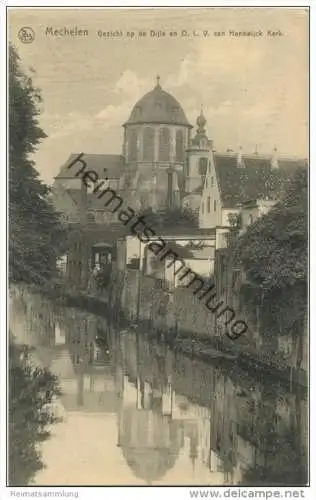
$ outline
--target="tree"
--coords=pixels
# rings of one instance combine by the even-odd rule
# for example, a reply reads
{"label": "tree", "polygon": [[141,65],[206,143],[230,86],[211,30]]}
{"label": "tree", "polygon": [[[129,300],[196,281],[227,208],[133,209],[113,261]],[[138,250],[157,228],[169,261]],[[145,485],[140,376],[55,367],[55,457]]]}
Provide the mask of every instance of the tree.
{"label": "tree", "polygon": [[48,437],[47,426],[59,420],[49,407],[54,397],[60,395],[60,389],[56,377],[46,369],[34,368],[27,362],[28,352],[26,347],[17,346],[10,340],[9,353],[9,407],[8,411],[9,435],[9,485],[14,486],[23,486],[29,484],[38,470],[44,467],[36,444]]}
{"label": "tree", "polygon": [[50,190],[40,179],[34,163],[29,157],[35,152],[40,141],[46,137],[38,122],[39,112],[39,106],[41,99],[38,89],[33,86],[32,79],[22,72],[19,55],[11,44],[9,50],[9,221],[9,274],[10,280],[18,282],[39,283],[49,279],[54,275],[57,257],[61,252],[62,231],[59,222],[59,216],[55,211],[49,197]]}
{"label": "tree", "polygon": [[234,262],[239,262],[245,271],[251,290],[252,299],[261,307],[261,329],[263,333],[272,335],[285,333],[302,336],[303,334],[307,307],[308,231],[307,226],[308,222],[308,173],[306,169],[298,169],[291,182],[283,200],[276,204],[270,212],[257,220],[254,224],[248,227],[246,231],[237,241],[234,248]]}
{"label": "tree", "polygon": [[[33,87],[32,80],[21,70],[19,56],[12,45],[9,49],[9,275],[10,281],[42,284],[53,277],[56,267],[56,260],[61,250],[62,232],[59,222],[59,217],[49,199],[50,190],[40,179],[30,155],[35,152],[40,141],[46,137],[38,122],[40,97],[39,92]],[[29,483],[38,469],[43,466],[37,446],[38,442],[47,437],[47,425],[56,420],[50,409],[52,398],[60,393],[56,378],[47,369],[34,368],[25,361],[25,353],[10,340],[8,375],[9,383],[9,480],[11,485],[24,485]]]}
{"label": "tree", "polygon": [[267,462],[265,465],[255,465],[246,470],[239,484],[243,486],[264,486],[268,487],[283,486],[306,486],[308,482],[307,466],[308,460],[306,455],[302,455],[293,442],[293,435],[288,434],[281,436],[273,432],[267,435],[267,442],[265,443],[266,449],[262,452]]}

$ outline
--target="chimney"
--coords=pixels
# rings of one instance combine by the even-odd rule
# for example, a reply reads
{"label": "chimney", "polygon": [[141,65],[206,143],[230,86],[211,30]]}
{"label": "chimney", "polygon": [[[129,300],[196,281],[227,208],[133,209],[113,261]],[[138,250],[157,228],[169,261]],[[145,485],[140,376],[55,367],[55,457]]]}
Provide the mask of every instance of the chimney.
{"label": "chimney", "polygon": [[237,155],[237,166],[240,168],[244,168],[244,165],[242,153],[242,148],[240,145],[239,151]]}
{"label": "chimney", "polygon": [[278,155],[277,148],[274,148],[273,153],[271,159],[271,168],[274,169],[278,169],[279,165],[278,164]]}

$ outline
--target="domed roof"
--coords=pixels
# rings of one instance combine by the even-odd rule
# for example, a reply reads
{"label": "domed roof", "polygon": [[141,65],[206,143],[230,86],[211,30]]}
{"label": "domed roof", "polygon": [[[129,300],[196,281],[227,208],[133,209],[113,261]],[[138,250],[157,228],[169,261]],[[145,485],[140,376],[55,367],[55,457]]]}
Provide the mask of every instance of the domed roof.
{"label": "domed roof", "polygon": [[169,470],[173,468],[179,455],[180,445],[181,443],[178,422],[170,420],[168,417],[162,415],[160,411],[139,409],[131,405],[127,406],[123,406],[118,414],[119,420],[119,441],[123,456],[136,477],[143,479],[147,484],[162,479]]}
{"label": "domed roof", "polygon": [[170,94],[162,89],[159,83],[159,77],[157,77],[157,83],[153,90],[144,95],[136,104],[133,109],[129,119],[124,125],[152,123],[164,124],[183,125],[191,128],[192,127],[189,123],[182,108],[176,99]]}
{"label": "domed roof", "polygon": [[157,449],[151,448],[139,448],[123,447],[123,454],[127,463],[136,477],[142,479],[148,484],[161,480],[165,476],[167,472],[173,468],[177,460],[179,451],[174,449],[174,451],[164,448]]}

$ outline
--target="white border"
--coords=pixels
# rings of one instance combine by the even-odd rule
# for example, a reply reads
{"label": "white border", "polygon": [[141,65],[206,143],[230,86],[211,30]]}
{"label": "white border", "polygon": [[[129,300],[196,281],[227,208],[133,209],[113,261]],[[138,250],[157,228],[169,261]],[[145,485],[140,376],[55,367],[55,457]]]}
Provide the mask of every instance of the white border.
{"label": "white border", "polygon": [[[57,0],[49,2],[34,0],[29,6],[22,0],[8,1],[0,3],[0,24],[1,47],[0,55],[1,71],[0,87],[1,91],[0,109],[1,109],[0,145],[1,165],[0,173],[1,177],[0,188],[0,225],[1,257],[0,261],[1,291],[0,312],[1,325],[0,342],[0,376],[1,380],[0,391],[1,396],[0,413],[0,499],[11,498],[17,498],[16,492],[30,491],[44,492],[48,490],[59,492],[67,488],[6,488],[5,466],[6,460],[6,393],[6,296],[7,292],[5,279],[6,273],[6,212],[6,117],[4,112],[6,105],[6,7],[41,8],[66,8],[70,7],[93,8],[82,1],[68,0],[66,6],[62,0]],[[316,36],[316,7],[313,0],[305,1],[294,0],[274,1],[263,1],[251,0],[240,2],[236,0],[218,1],[211,1],[200,0],[198,6],[194,6],[191,2],[182,0],[181,4],[176,4],[177,7],[288,7],[299,8],[306,7],[310,8],[310,105],[310,201],[310,294],[311,298],[310,317],[310,354],[311,358],[310,389],[311,426],[310,431],[310,439],[311,447],[310,454],[311,488],[296,488],[297,491],[304,490],[306,499],[316,499],[316,483],[314,479],[316,466],[314,443],[316,443],[314,430],[316,390],[315,385],[315,366],[314,359],[316,359],[314,334],[315,316],[313,304],[316,277],[315,266],[315,233],[313,229],[316,218],[315,175],[313,171],[316,157],[316,147],[314,121],[316,114],[316,104],[312,89],[316,88],[315,68],[316,54],[315,46]],[[79,492],[79,498],[99,499],[110,498],[121,500],[133,497],[160,499],[162,495],[179,499],[190,498],[189,490],[207,490],[207,488],[173,487],[151,487],[112,487],[108,488],[91,487],[87,488],[70,489]],[[138,7],[133,6],[134,2],[126,0],[116,1],[110,0],[105,4],[99,1],[93,2],[95,8],[127,7],[131,8],[174,7],[171,2],[152,0],[150,4],[144,0],[137,0]],[[211,490],[221,492],[223,498],[229,498],[228,494],[224,495],[224,491],[240,491],[244,493],[233,498],[246,498],[253,488],[226,488],[220,487]],[[275,488],[262,488],[272,493]]]}

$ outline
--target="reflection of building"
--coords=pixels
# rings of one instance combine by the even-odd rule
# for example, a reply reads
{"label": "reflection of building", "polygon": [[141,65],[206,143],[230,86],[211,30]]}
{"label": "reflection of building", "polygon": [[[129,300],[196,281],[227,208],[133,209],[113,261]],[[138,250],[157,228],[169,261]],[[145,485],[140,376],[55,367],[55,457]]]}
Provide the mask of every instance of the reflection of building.
{"label": "reflection of building", "polygon": [[[112,413],[114,424],[117,417],[118,440],[124,459],[135,475],[147,483],[168,480],[173,467],[181,470],[182,460],[190,467],[191,477],[200,473],[208,484],[237,484],[249,469],[263,468],[270,473],[281,469],[285,463],[286,473],[300,466],[306,469],[307,439],[307,403],[299,394],[289,393],[274,384],[259,382],[252,377],[229,366],[229,372],[224,365],[216,366],[192,360],[179,354],[175,355],[163,345],[159,345],[133,332],[119,332],[107,329],[105,322],[93,316],[68,309],[54,311],[48,301],[44,307],[41,297],[33,298],[26,294],[11,296],[10,324],[19,342],[36,345],[35,353],[41,362],[59,376],[64,394],[61,399],[67,411],[93,414]],[[95,340],[104,339],[103,346]],[[284,481],[291,481],[292,477],[286,477]],[[90,344],[94,346],[91,355]]]}
{"label": "reflection of building", "polygon": [[210,470],[217,470],[218,466],[224,474],[225,481],[229,482],[233,482],[234,470],[236,463],[236,422],[234,412],[234,399],[235,395],[234,386],[231,380],[224,376],[218,382],[213,398],[212,404],[211,437],[209,463]]}
{"label": "reflection of building", "polygon": [[[122,390],[123,400],[119,423],[119,443],[133,450],[138,449],[136,463],[144,453],[143,449],[153,447],[164,449],[169,442],[169,453],[173,452],[184,454],[189,460],[191,464],[193,477],[195,468],[209,470],[209,461],[211,442],[211,433],[212,419],[210,410],[205,407],[193,404],[188,398],[196,397],[203,399],[197,388],[192,386],[192,380],[201,381],[192,373],[182,373],[180,380],[175,372],[170,351],[160,346],[147,341],[141,335],[136,341],[136,335],[130,332],[124,332],[121,339],[125,370],[132,376],[122,380]],[[216,449],[213,453],[214,458],[219,464],[210,471],[222,473],[226,470],[224,465],[224,447],[228,444],[225,440],[219,453]],[[154,472],[150,475],[147,469],[143,469],[143,479],[147,473],[147,481],[154,481]],[[204,382],[205,394],[212,394],[211,386]],[[192,365],[192,361],[186,358],[188,365]],[[176,435],[175,442],[172,441],[172,435]],[[166,462],[171,466],[171,461],[166,458]],[[213,409],[216,417],[218,408]],[[189,396],[180,396],[181,392]],[[223,412],[220,416],[224,422]],[[222,427],[221,432],[226,430]]]}
{"label": "reflection of building", "polygon": [[[121,448],[126,461],[133,471],[135,475],[150,484],[164,477],[167,471],[173,467],[177,459],[181,443],[181,430],[178,423],[172,420],[169,415],[164,415],[164,409],[168,410],[170,406],[167,395],[152,390],[150,386],[137,379],[136,387],[129,383],[127,377],[122,377],[122,397],[118,426],[118,444]],[[172,398],[170,391],[168,396]]]}
{"label": "reflection of building", "polygon": [[[196,465],[201,464],[206,468],[209,449],[210,423],[210,415],[207,409],[194,405],[184,398],[175,393],[173,382],[173,358],[170,351],[162,346],[147,341],[140,336],[137,341],[133,333],[125,332],[121,337],[121,350],[123,354],[123,360],[124,371],[130,374],[121,379],[121,386],[122,404],[119,419],[119,445],[129,450],[123,454],[132,468],[132,463],[136,467],[138,475],[148,482],[153,482],[163,478],[172,467],[180,453],[187,457],[190,462],[193,476]],[[144,467],[140,470],[138,464],[141,459],[146,462],[144,457],[146,453],[150,455],[151,469]],[[135,464],[131,459],[131,455],[135,457]]]}
{"label": "reflection of building", "polygon": [[47,301],[45,310],[40,306],[41,302],[35,303],[28,299],[26,303],[30,305],[26,309],[27,321],[22,319],[23,324],[31,322],[32,331],[34,327],[34,318],[39,318],[38,330],[42,332],[43,342],[39,343],[38,339],[34,338],[34,343],[37,347],[36,351],[41,361],[45,366],[49,366],[51,371],[59,377],[62,393],[61,400],[64,407],[68,411],[107,412],[116,412],[117,406],[116,387],[111,359],[112,354],[109,349],[109,340],[107,340],[107,326],[103,320],[95,316],[70,309],[62,309],[63,315],[55,311],[54,320],[52,327],[52,334],[44,339],[48,318],[52,318],[52,313],[49,309]]}
{"label": "reflection of building", "polygon": [[[73,376],[61,375],[61,382],[64,393],[62,397],[62,401],[65,407],[69,410],[74,410],[78,409],[91,412],[116,412],[117,406],[116,388],[112,364],[110,362],[111,353],[108,346],[106,324],[102,324],[102,320],[93,315],[76,313],[76,316],[71,316],[64,323],[66,341],[68,352],[68,360],[71,360],[71,364],[73,368]],[[98,339],[103,325],[102,338],[102,344]],[[66,359],[64,359],[64,366],[66,366]]]}

